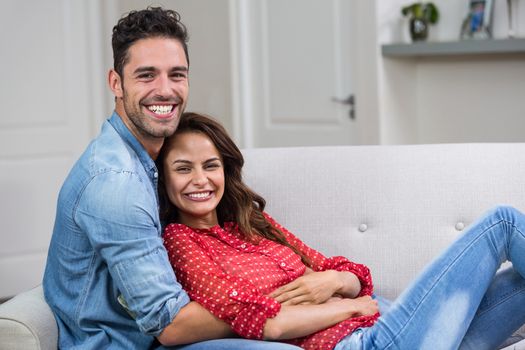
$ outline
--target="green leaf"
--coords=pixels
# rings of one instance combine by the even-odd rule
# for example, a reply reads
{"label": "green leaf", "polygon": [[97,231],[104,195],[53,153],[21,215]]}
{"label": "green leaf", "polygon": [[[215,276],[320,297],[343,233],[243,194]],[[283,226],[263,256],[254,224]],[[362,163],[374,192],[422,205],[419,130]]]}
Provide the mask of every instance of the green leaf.
{"label": "green leaf", "polygon": [[415,3],[408,6],[403,7],[402,9],[402,13],[404,16],[409,15],[410,15],[410,17],[416,16],[416,12],[417,13],[421,11],[420,6],[421,8],[421,4],[419,3]]}
{"label": "green leaf", "polygon": [[408,16],[411,18],[419,18],[423,19],[432,24],[435,24],[439,19],[439,12],[437,7],[434,3],[430,2],[424,3],[420,2],[416,2],[407,6],[402,7],[401,12],[403,16]]}
{"label": "green leaf", "polygon": [[437,23],[439,19],[439,12],[437,8],[432,2],[425,4],[424,10],[424,18],[429,22],[433,24]]}

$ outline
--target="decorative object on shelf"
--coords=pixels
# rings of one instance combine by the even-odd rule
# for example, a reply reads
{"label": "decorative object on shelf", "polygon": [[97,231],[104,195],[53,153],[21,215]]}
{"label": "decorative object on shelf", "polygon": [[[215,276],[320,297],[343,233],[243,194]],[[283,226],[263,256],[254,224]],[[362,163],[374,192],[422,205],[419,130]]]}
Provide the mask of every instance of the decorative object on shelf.
{"label": "decorative object on shelf", "polygon": [[463,22],[460,35],[460,39],[487,39],[492,37],[492,22],[493,0],[469,0],[469,10],[467,16]]}
{"label": "decorative object on shelf", "polygon": [[428,35],[428,28],[430,24],[435,24],[439,19],[439,13],[438,9],[434,3],[430,2],[425,3],[421,2],[417,2],[410,5],[403,7],[401,11],[403,16],[410,16],[410,34],[413,41],[423,41],[427,39]]}

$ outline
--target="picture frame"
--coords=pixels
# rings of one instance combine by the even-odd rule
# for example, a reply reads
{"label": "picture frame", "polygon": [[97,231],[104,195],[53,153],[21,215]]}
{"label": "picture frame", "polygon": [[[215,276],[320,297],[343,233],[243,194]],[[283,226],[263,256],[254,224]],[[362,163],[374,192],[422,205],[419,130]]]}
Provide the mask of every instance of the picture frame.
{"label": "picture frame", "polygon": [[460,35],[461,39],[487,39],[492,37],[492,22],[493,4],[493,0],[468,0],[468,12],[467,16],[463,22]]}

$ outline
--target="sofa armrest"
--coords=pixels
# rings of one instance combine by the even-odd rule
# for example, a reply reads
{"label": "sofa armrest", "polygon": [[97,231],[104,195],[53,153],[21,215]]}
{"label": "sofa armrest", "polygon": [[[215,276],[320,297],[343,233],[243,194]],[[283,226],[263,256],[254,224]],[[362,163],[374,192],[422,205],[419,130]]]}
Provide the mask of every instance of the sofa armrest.
{"label": "sofa armrest", "polygon": [[58,331],[55,319],[51,310],[44,299],[42,285],[28,291],[21,293],[0,306],[0,349],[7,349],[16,350],[20,349],[57,350],[57,345]]}
{"label": "sofa armrest", "polygon": [[524,325],[514,333],[513,336],[508,339],[507,340],[500,348],[502,350],[525,350],[525,325]]}

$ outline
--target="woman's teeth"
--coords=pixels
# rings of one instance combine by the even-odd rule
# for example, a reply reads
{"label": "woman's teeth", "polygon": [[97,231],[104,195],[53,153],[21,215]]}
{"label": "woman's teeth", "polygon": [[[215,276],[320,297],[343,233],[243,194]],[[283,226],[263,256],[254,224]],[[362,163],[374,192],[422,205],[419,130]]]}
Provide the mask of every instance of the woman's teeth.
{"label": "woman's teeth", "polygon": [[203,192],[199,193],[191,193],[187,195],[191,198],[195,198],[199,199],[208,197],[211,193],[212,192]]}
{"label": "woman's teeth", "polygon": [[167,114],[171,112],[173,108],[173,105],[152,105],[147,107],[149,110],[157,114]]}

